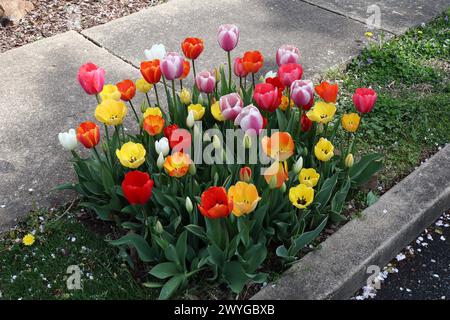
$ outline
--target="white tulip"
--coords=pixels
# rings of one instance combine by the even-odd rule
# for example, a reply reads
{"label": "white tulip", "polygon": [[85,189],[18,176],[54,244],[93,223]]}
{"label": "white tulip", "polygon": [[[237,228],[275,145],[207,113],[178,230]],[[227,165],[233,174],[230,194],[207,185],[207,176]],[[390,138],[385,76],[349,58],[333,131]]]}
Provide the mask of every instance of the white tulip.
{"label": "white tulip", "polygon": [[77,146],[78,142],[77,141],[76,133],[74,129],[71,129],[67,132],[63,132],[58,134],[58,138],[60,143],[63,147],[64,149],[69,150],[74,150]]}
{"label": "white tulip", "polygon": [[185,203],[185,207],[188,212],[188,213],[192,213],[193,209],[193,204],[190,198],[188,197],[186,197]]}
{"label": "white tulip", "polygon": [[188,116],[186,120],[186,124],[188,128],[192,128],[193,127],[195,123],[194,113],[191,109],[191,112],[190,110]]}
{"label": "white tulip", "polygon": [[165,156],[169,153],[170,150],[168,138],[164,137],[159,140],[155,141],[155,149],[158,154],[161,153]]}
{"label": "white tulip", "polygon": [[303,167],[303,160],[302,156],[300,156],[294,165],[293,170],[295,174],[299,174],[299,173]]}
{"label": "white tulip", "polygon": [[164,165],[165,160],[164,156],[162,152],[160,152],[157,160],[157,167],[160,169],[162,169]]}
{"label": "white tulip", "polygon": [[150,50],[146,49],[144,52],[146,59],[149,60],[159,59],[161,61],[166,55],[166,50],[164,45],[162,44],[156,44],[152,46]]}

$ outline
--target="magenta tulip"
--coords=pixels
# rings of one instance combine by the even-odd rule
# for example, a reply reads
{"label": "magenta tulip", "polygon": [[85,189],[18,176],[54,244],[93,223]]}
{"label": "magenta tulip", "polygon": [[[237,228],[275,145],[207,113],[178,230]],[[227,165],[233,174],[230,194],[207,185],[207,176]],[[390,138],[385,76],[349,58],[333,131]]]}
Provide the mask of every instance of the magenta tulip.
{"label": "magenta tulip", "polygon": [[366,113],[370,112],[373,108],[376,102],[377,98],[377,94],[373,89],[367,88],[357,88],[353,96],[353,102],[357,110],[362,113]]}
{"label": "magenta tulip", "polygon": [[196,75],[196,85],[200,92],[206,93],[208,94],[213,92],[215,88],[215,78],[213,74],[213,73],[207,71],[203,71]]}
{"label": "magenta tulip", "polygon": [[264,121],[262,116],[258,108],[253,105],[248,105],[247,107],[243,108],[240,114],[236,118],[234,122],[235,125],[239,125],[244,132],[250,135],[255,135],[259,134],[264,125]]}
{"label": "magenta tulip", "polygon": [[222,115],[226,120],[235,120],[235,118],[239,115],[243,108],[244,103],[238,93],[231,93],[221,97],[219,101],[219,104]]}
{"label": "magenta tulip", "polygon": [[236,57],[234,60],[233,70],[235,75],[240,78],[245,77],[249,74],[248,73],[244,68],[243,62],[241,57]]}
{"label": "magenta tulip", "polygon": [[239,30],[237,26],[235,25],[230,24],[226,24],[219,27],[217,36],[218,42],[222,49],[228,52],[232,50],[237,46],[239,38]]}
{"label": "magenta tulip", "polygon": [[183,74],[183,70],[184,58],[180,55],[174,52],[170,52],[161,60],[160,64],[160,68],[162,73],[167,80],[174,80],[178,78]]}
{"label": "magenta tulip", "polygon": [[290,45],[283,45],[277,50],[276,57],[276,61],[278,65],[279,66],[280,66],[284,64],[293,63],[297,64],[299,63],[300,53],[299,49],[297,47]]}
{"label": "magenta tulip", "polygon": [[289,64],[284,64],[279,67],[278,72],[278,76],[282,84],[287,87],[291,85],[295,80],[300,80],[303,72],[302,67],[300,64],[292,63],[287,63]]}
{"label": "magenta tulip", "polygon": [[278,92],[278,88],[273,85],[269,83],[260,83],[255,86],[253,97],[258,107],[265,111],[274,112],[281,103],[281,98]]}
{"label": "magenta tulip", "polygon": [[77,78],[80,84],[87,94],[92,95],[98,94],[102,91],[104,84],[105,74],[105,70],[101,68],[98,68],[95,64],[91,63],[86,63],[80,67],[78,73]]}
{"label": "magenta tulip", "polygon": [[302,107],[302,108],[311,105],[311,102],[314,98],[314,86],[311,80],[295,80],[291,85],[290,90],[290,94],[291,98],[297,106]]}

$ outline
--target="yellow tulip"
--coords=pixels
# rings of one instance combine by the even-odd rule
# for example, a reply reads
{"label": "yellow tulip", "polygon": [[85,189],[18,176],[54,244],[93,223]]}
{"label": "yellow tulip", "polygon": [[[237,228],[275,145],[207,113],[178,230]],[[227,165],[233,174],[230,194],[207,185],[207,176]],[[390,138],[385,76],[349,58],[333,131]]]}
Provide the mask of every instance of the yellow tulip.
{"label": "yellow tulip", "polygon": [[183,104],[187,105],[191,103],[191,94],[189,90],[185,88],[183,88],[179,94],[180,100]]}
{"label": "yellow tulip", "polygon": [[121,148],[116,150],[116,155],[122,165],[129,168],[135,169],[144,163],[145,159],[146,151],[143,145],[139,143],[127,142]]}
{"label": "yellow tulip", "polygon": [[150,91],[153,87],[153,85],[147,82],[145,79],[141,78],[141,79],[136,80],[135,84],[138,91],[142,93],[146,93]]}
{"label": "yellow tulip", "polygon": [[121,124],[123,120],[127,113],[127,108],[124,102],[111,99],[106,99],[101,102],[97,107],[95,111],[95,117],[98,121],[103,123],[107,125],[113,125],[115,126]]}
{"label": "yellow tulip", "polygon": [[299,174],[299,178],[300,184],[304,184],[310,187],[312,187],[316,186],[319,180],[320,176],[320,174],[316,172],[317,171],[313,168],[302,168]]}
{"label": "yellow tulip", "polygon": [[211,113],[216,120],[219,121],[224,121],[225,119],[222,114],[220,108],[219,102],[217,100],[211,107]]}
{"label": "yellow tulip", "polygon": [[156,116],[163,117],[161,109],[158,107],[150,107],[146,109],[144,113],[143,118],[147,118],[146,117],[151,115],[152,116]]}
{"label": "yellow tulip", "polygon": [[316,102],[313,108],[306,113],[307,117],[312,121],[325,124],[333,120],[333,118],[336,112],[336,106],[332,103],[328,103],[321,101],[317,102]]}
{"label": "yellow tulip", "polygon": [[316,145],[314,149],[315,154],[317,158],[321,161],[329,161],[334,155],[334,147],[330,141],[325,138],[320,138],[319,142]]}
{"label": "yellow tulip", "polygon": [[[284,111],[286,111],[287,107],[289,103],[289,98],[286,96],[282,96],[281,100],[281,104],[279,106],[280,109]],[[294,101],[291,99],[290,107],[293,108],[294,106]]]}
{"label": "yellow tulip", "polygon": [[350,153],[346,156],[345,161],[345,166],[349,168],[353,166],[354,162],[354,158],[352,154]]}
{"label": "yellow tulip", "polygon": [[238,217],[249,213],[254,211],[258,203],[261,199],[258,194],[258,192],[254,184],[250,184],[242,181],[239,181],[234,185],[230,187],[228,192],[228,196],[233,202],[233,208],[232,213]]}
{"label": "yellow tulip", "polygon": [[205,107],[204,107],[200,104],[192,104],[188,106],[188,112],[193,111],[194,119],[196,121],[201,120],[205,113]]}
{"label": "yellow tulip", "polygon": [[121,98],[121,94],[116,86],[112,84],[105,84],[101,92],[99,93],[101,100],[102,101],[106,100],[111,99],[119,101]]}
{"label": "yellow tulip", "polygon": [[346,131],[350,132],[354,132],[358,129],[360,122],[360,116],[356,113],[352,113],[348,114],[345,114],[343,115],[341,120],[342,126]]}
{"label": "yellow tulip", "polygon": [[304,209],[310,205],[313,201],[314,197],[314,189],[304,184],[300,184],[295,187],[291,187],[289,190],[289,199],[294,206],[300,209]]}

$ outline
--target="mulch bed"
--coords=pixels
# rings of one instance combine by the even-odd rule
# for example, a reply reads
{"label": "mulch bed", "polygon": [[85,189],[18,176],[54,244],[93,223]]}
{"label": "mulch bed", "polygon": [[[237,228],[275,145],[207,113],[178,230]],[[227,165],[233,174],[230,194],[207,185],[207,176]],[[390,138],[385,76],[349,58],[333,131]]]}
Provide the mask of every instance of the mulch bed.
{"label": "mulch bed", "polygon": [[71,30],[80,30],[106,23],[107,22],[133,13],[148,7],[156,5],[164,2],[167,0],[28,0],[34,4],[34,9],[25,16],[18,24],[2,27],[0,24],[0,53],[10,49],[48,37]]}

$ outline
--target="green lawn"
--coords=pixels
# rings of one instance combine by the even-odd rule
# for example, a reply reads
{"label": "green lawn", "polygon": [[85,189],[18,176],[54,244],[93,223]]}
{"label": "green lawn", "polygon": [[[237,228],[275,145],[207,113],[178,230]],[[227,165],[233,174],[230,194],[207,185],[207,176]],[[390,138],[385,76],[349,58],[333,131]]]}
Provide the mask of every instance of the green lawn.
{"label": "green lawn", "polygon": [[[352,61],[345,73],[330,69],[323,78],[341,80],[341,107],[352,110],[351,93],[356,87],[371,86],[378,92],[379,99],[373,112],[365,116],[358,137],[357,149],[362,152],[375,150],[385,155],[385,167],[378,177],[381,186],[385,189],[414,169],[425,158],[450,141],[450,84],[449,80],[450,60],[450,35],[448,17],[450,9],[439,18],[427,25],[412,29],[406,34],[388,42],[373,40],[373,45]],[[9,299],[112,299],[127,298],[131,299],[154,298],[158,294],[136,282],[124,262],[118,257],[116,250],[104,242],[104,236],[93,232],[77,221],[75,214],[81,211],[76,209],[60,218],[62,211],[44,212],[35,212],[15,231],[9,232],[0,242],[0,298]],[[82,278],[83,290],[68,290],[66,286],[67,267],[71,265],[78,265],[83,272]],[[32,230],[36,230],[36,244],[26,248],[18,240]],[[357,201],[365,205],[366,191],[355,195]]]}

